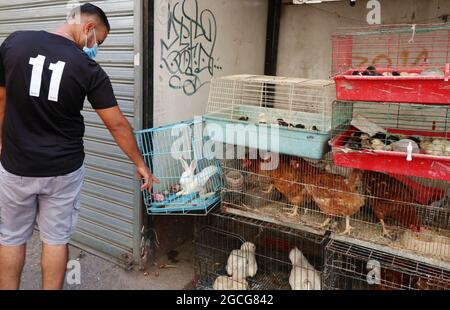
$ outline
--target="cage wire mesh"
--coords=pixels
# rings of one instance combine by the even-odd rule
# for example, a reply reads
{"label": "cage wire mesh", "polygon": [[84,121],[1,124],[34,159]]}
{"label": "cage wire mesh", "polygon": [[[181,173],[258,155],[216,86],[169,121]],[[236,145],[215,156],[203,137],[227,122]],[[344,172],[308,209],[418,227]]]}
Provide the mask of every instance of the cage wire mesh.
{"label": "cage wire mesh", "polygon": [[222,167],[224,182],[222,193],[222,211],[321,234],[330,231],[338,235],[347,235],[353,238],[393,247],[400,251],[407,251],[450,261],[450,206],[449,202],[450,182],[446,181],[402,176],[335,166],[330,152],[320,161],[307,160],[292,156],[262,152],[229,145],[225,146],[235,151],[237,159],[222,159]]}
{"label": "cage wire mesh", "polygon": [[195,270],[198,289],[235,290],[321,290],[321,275],[323,263],[323,250],[326,241],[325,237],[307,233],[270,223],[248,218],[214,211],[208,217],[197,218],[195,226]]}
{"label": "cage wire mesh", "polygon": [[332,40],[333,48],[332,75],[351,73],[355,71],[365,72],[370,75],[366,68],[371,65],[376,67],[378,72],[387,76],[392,75],[393,70],[404,74],[408,73],[425,75],[423,71],[429,68],[435,68],[444,77],[445,65],[450,62],[449,54],[450,40],[450,24],[437,24],[433,25],[388,25],[354,28],[345,29],[333,35]]}
{"label": "cage wire mesh", "polygon": [[146,163],[152,170],[154,175],[160,180],[161,184],[154,184],[152,193],[147,190],[143,192],[144,201],[149,214],[158,215],[183,214],[196,215],[206,215],[220,200],[219,192],[222,184],[220,162],[214,156],[212,150],[205,146],[209,138],[203,134],[203,123],[200,119],[194,121],[187,121],[171,125],[136,132],[137,141]]}
{"label": "cage wire mesh", "polygon": [[343,166],[383,172],[438,179],[450,181],[450,106],[389,103],[353,102],[335,101],[333,105],[333,117],[335,126],[333,130],[333,149],[335,164]]}
{"label": "cage wire mesh", "polygon": [[446,267],[441,267],[427,263],[421,262],[389,253],[353,244],[332,240],[325,246],[325,264],[323,276],[323,283],[324,289],[331,290],[450,290],[450,270]]}
{"label": "cage wire mesh", "polygon": [[[325,80],[312,80],[296,78],[244,75],[216,78],[212,80],[207,110],[205,118],[209,124],[214,124],[220,128],[223,134],[215,137],[218,141],[270,150],[288,154],[293,154],[313,158],[321,158],[328,147],[331,127],[331,105],[335,98],[335,86],[333,81]],[[276,146],[271,144],[274,134],[279,141]],[[246,138],[239,131],[245,132],[251,136]],[[230,130],[230,124],[235,125],[234,130]]]}

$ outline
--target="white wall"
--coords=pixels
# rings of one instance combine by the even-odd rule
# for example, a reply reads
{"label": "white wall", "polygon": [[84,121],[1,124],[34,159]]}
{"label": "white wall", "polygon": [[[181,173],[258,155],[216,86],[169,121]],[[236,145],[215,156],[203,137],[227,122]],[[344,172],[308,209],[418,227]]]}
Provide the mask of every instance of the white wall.
{"label": "white wall", "polygon": [[[277,75],[284,76],[325,79],[329,77],[331,69],[331,35],[340,27],[353,27],[361,25],[367,26],[366,17],[369,11],[366,7],[368,0],[357,0],[357,4],[354,8],[349,5],[349,1],[345,1],[308,5],[283,5],[282,14]],[[382,24],[413,23],[439,23],[443,21],[436,17],[446,14],[450,14],[450,0],[380,0],[381,4]]]}
{"label": "white wall", "polygon": [[[156,0],[155,4],[154,91],[154,116],[155,126],[172,123],[192,118],[205,113],[209,90],[209,82],[213,76],[219,76],[242,73],[257,74],[262,74],[264,70],[265,45],[267,17],[267,0]],[[194,72],[199,68],[201,72]]]}

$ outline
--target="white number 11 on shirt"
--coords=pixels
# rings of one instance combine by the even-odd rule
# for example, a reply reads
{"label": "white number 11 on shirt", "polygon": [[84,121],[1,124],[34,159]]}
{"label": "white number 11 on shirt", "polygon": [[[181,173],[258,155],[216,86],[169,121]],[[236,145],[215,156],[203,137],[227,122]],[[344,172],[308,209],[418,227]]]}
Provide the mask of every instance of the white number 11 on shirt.
{"label": "white number 11 on shirt", "polygon": [[[44,67],[46,56],[39,55],[34,58],[30,58],[29,64],[33,66],[31,78],[30,91],[30,96],[36,97],[40,97],[40,92],[42,79],[42,75]],[[48,100],[58,102],[58,97],[60,85],[66,62],[59,61],[56,63],[51,63],[48,69],[52,71],[51,81],[50,82]]]}

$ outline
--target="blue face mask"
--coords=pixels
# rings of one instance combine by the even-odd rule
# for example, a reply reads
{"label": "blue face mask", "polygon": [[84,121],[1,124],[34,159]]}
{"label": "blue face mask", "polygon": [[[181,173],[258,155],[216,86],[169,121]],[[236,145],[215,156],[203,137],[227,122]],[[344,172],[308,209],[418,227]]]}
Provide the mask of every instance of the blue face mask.
{"label": "blue face mask", "polygon": [[94,60],[96,57],[98,53],[98,46],[96,38],[96,34],[95,29],[93,30],[94,34],[94,39],[95,43],[92,48],[87,47],[87,35],[85,41],[85,45],[83,49],[83,50],[88,56],[89,57]]}

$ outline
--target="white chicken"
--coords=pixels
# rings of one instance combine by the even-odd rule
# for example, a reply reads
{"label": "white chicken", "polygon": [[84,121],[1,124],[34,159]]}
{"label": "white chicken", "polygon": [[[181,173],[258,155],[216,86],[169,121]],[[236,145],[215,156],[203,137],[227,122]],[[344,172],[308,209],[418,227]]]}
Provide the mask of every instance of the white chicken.
{"label": "white chicken", "polygon": [[236,249],[231,252],[227,262],[226,269],[227,273],[235,279],[244,279],[248,277],[254,277],[257,272],[257,265],[255,251],[256,253],[256,247],[253,243],[249,242],[245,242],[240,249]]}
{"label": "white chicken", "polygon": [[224,276],[218,276],[213,285],[213,289],[216,290],[247,290],[249,289],[248,282],[244,279],[233,279],[232,277]]}
{"label": "white chicken", "polygon": [[309,263],[307,259],[303,254],[298,248],[295,248],[290,251],[289,257],[292,263],[293,268],[292,268],[289,280],[290,285],[293,290],[321,290],[321,274]]}

